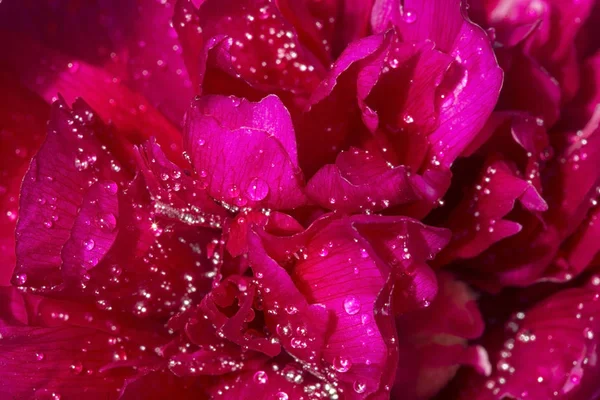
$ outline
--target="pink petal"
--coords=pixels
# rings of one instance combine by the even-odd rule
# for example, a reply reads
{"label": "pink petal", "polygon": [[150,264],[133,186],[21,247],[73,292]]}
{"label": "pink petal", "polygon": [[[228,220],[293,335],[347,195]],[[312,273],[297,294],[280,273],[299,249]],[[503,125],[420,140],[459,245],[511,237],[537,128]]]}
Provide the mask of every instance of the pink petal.
{"label": "pink petal", "polygon": [[15,230],[18,214],[18,197],[22,179],[26,172],[30,161],[41,142],[46,129],[45,122],[49,113],[49,108],[41,99],[14,81],[12,76],[0,72],[0,85],[3,89],[3,94],[0,99],[0,206],[2,212],[0,216],[0,270],[0,285],[8,285],[16,262],[15,255]]}
{"label": "pink petal", "polygon": [[[44,47],[41,43],[25,38],[21,38],[5,50],[12,55],[7,61],[12,68],[18,71],[22,83],[50,103],[58,99],[60,93],[70,104],[82,96],[104,121],[113,123],[119,132],[120,139],[132,143],[141,143],[154,135],[163,146],[169,157],[176,161],[181,160],[181,135],[175,127],[140,94],[131,90],[103,69],[80,60],[71,58],[60,52]],[[27,48],[31,50],[24,53],[23,48]]]}
{"label": "pink petal", "polygon": [[198,175],[207,177],[207,190],[211,197],[235,207],[252,206],[261,205],[278,209],[289,209],[301,205],[306,201],[303,192],[303,179],[297,163],[297,154],[293,127],[289,113],[277,97],[270,96],[257,103],[232,97],[206,96],[195,101],[186,118],[185,145],[189,152]]}
{"label": "pink petal", "polygon": [[[300,154],[300,162],[303,169],[308,176],[312,175],[327,162],[333,162],[339,150],[343,149],[360,135],[361,116],[359,107],[364,86],[377,77],[379,72],[369,68],[373,58],[377,57],[384,43],[384,35],[374,35],[359,40],[350,44],[335,62],[327,75],[315,89],[312,93],[304,113],[299,116],[296,124],[298,133],[298,143]],[[315,147],[317,142],[322,144]],[[362,98],[366,97],[365,93]]]}
{"label": "pink petal", "polygon": [[111,78],[119,79],[129,88],[145,96],[153,107],[157,108],[176,124],[180,124],[189,99],[192,95],[191,84],[185,70],[176,33],[170,22],[173,14],[174,0],[156,1],[149,0],[139,1],[108,2],[93,0],[83,3],[71,0],[64,0],[40,3],[35,1],[26,0],[17,6],[10,5],[4,6],[0,25],[14,36],[27,36],[41,43],[43,48],[61,51],[71,62],[80,61],[109,71]]}
{"label": "pink petal", "polygon": [[8,398],[73,399],[83,396],[93,399],[117,399],[125,380],[137,376],[134,367],[140,370],[158,368],[160,360],[149,353],[145,354],[140,348],[156,346],[156,339],[148,338],[125,326],[111,316],[70,303],[55,301],[21,293],[13,288],[4,288],[0,293],[3,306],[0,310],[0,332],[2,336],[0,374],[0,394]]}
{"label": "pink petal", "polygon": [[481,169],[480,175],[474,187],[451,213],[446,226],[453,230],[454,235],[452,242],[446,250],[446,255],[451,258],[470,258],[479,255],[493,244],[520,231],[521,227],[518,223],[505,218],[519,200],[524,209],[534,213],[545,211],[549,207],[533,185],[518,177],[514,168],[506,160],[489,158]]}
{"label": "pink petal", "polygon": [[305,398],[307,393],[311,393],[316,398],[330,396],[332,392],[327,390],[323,385],[314,386],[319,383],[314,377],[302,370],[301,366],[295,363],[284,364],[280,363],[273,363],[253,371],[247,371],[237,375],[230,376],[220,381],[210,388],[210,392],[214,398],[218,397],[227,400],[255,400],[258,392],[262,398],[280,400]]}
{"label": "pink petal", "polygon": [[323,208],[351,213],[356,212],[376,211],[402,204],[418,201],[423,199],[418,189],[413,185],[410,173],[402,166],[392,168],[382,159],[377,155],[372,155],[367,152],[356,149],[340,152],[334,165],[326,165],[315,174],[308,183],[307,190],[309,197]]}
{"label": "pink petal", "polygon": [[[20,286],[26,282],[28,286],[51,289],[63,284],[67,276],[83,274],[86,269],[93,268],[114,242],[117,232],[118,207],[116,194],[120,185],[124,185],[128,175],[99,139],[107,133],[92,111],[82,101],[76,103],[71,111],[62,100],[53,105],[51,120],[46,141],[32,162],[23,183],[20,202],[21,215],[17,227],[17,265],[13,281]],[[90,246],[95,250],[88,256],[86,249]],[[84,259],[92,263],[83,263]],[[98,247],[94,246],[97,239]]]}
{"label": "pink petal", "polygon": [[[272,93],[288,92],[304,94],[316,85],[323,71],[323,67],[316,57],[298,40],[298,35],[291,24],[284,18],[276,5],[264,0],[245,0],[241,2],[208,0],[203,2],[197,8],[188,0],[179,4],[175,16],[175,26],[183,40],[184,51],[187,55],[187,63],[191,76],[202,85],[211,83],[211,76],[205,76],[204,72],[214,67],[237,79],[241,84],[245,83],[263,92]],[[220,36],[227,36],[220,46],[219,55],[215,60],[206,56],[205,46],[210,46],[211,41]],[[218,94],[236,94],[229,92],[210,92]],[[283,53],[277,49],[286,49]]]}
{"label": "pink petal", "polygon": [[481,368],[486,368],[486,353],[478,355],[479,349],[469,346],[467,341],[478,338],[483,332],[484,324],[476,303],[475,294],[462,282],[447,273],[442,273],[437,276],[440,290],[436,298],[427,309],[403,315],[397,319],[400,351],[400,360],[394,392],[399,397],[410,399],[428,399],[437,393],[454,375],[461,364],[469,364],[474,354],[476,363],[482,363]]}
{"label": "pink petal", "polygon": [[[435,292],[435,276],[433,282],[423,279],[427,272],[424,262],[428,256],[437,252],[448,241],[445,232],[431,229],[406,218],[391,218],[368,216],[337,219],[326,215],[317,221],[305,232],[285,238],[263,235],[263,243],[270,255],[291,269],[293,282],[310,302],[328,311],[332,318],[328,330],[327,341],[322,349],[316,348],[308,359],[296,353],[294,348],[301,347],[303,342],[294,341],[294,328],[277,332],[286,337],[292,337],[289,347],[284,344],[286,350],[307,362],[317,371],[330,371],[330,377],[339,382],[340,387],[349,398],[363,398],[370,395],[382,395],[385,391],[384,386],[392,381],[395,364],[395,346],[392,312],[403,312],[432,297]],[[392,296],[391,289],[396,283],[396,291]],[[308,333],[315,328],[307,324]],[[273,284],[265,287],[272,289],[277,286]],[[309,340],[306,346],[314,349]],[[297,307],[300,315],[303,308]]]}
{"label": "pink petal", "polygon": [[595,286],[591,285],[587,287],[564,289],[525,309],[516,308],[512,317],[493,327],[484,337],[484,343],[490,355],[493,373],[488,378],[469,373],[457,399],[498,399],[506,396],[539,399],[557,398],[562,399],[575,399],[594,398],[593,392],[597,392],[597,378],[598,370],[595,362],[597,342],[599,308],[597,301],[600,297]]}
{"label": "pink petal", "polygon": [[439,110],[439,127],[428,137],[432,145],[431,157],[448,167],[452,162],[473,139],[485,122],[497,100],[502,81],[502,72],[499,68],[487,37],[483,30],[471,23],[465,17],[458,0],[412,1],[405,1],[401,8],[399,0],[381,0],[376,2],[372,16],[372,24],[375,31],[382,32],[390,23],[396,26],[404,41],[419,41],[432,40],[438,50],[452,56],[456,61],[455,69],[440,86],[439,90],[445,99]]}

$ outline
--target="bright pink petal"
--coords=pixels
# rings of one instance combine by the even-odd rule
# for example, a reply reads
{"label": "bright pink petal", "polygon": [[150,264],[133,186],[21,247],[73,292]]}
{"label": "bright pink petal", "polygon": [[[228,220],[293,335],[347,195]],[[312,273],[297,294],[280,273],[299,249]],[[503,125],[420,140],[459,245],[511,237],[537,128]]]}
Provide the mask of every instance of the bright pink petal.
{"label": "bright pink petal", "polygon": [[[364,216],[338,219],[328,216],[316,221],[307,231],[287,238],[263,235],[263,243],[269,254],[292,271],[293,283],[310,302],[328,312],[332,318],[328,330],[327,341],[322,349],[316,349],[318,358],[304,358],[295,352],[297,348],[312,348],[311,343],[297,337],[293,325],[279,331],[280,336],[291,337],[290,347],[284,345],[287,351],[307,362],[316,371],[328,371],[330,377],[338,382],[343,393],[351,398],[385,394],[385,385],[393,380],[396,349],[392,314],[420,307],[435,295],[436,283],[429,278],[425,259],[438,251],[448,241],[445,232],[428,228],[409,219]],[[301,314],[303,309],[294,307],[291,314]],[[309,333],[314,328],[307,324]]]}
{"label": "bright pink petal", "polygon": [[485,32],[465,18],[460,2],[456,0],[415,1],[404,1],[401,8],[399,0],[380,0],[375,4],[372,16],[372,24],[375,32],[381,32],[391,24],[396,26],[403,40],[420,42],[430,39],[438,50],[452,56],[457,61],[439,88],[439,96],[443,95],[439,113],[439,126],[429,137],[432,146],[431,157],[448,167],[452,162],[472,140],[484,124],[497,100],[502,81],[502,72],[499,68]]}
{"label": "bright pink petal", "polygon": [[[202,87],[202,92],[221,94],[238,94],[225,91],[206,91],[205,86],[213,85],[213,68],[218,76],[223,73],[237,79],[239,86],[246,84],[265,93],[276,93],[289,92],[302,96],[316,86],[323,71],[322,63],[298,40],[298,35],[293,27],[283,16],[276,5],[266,0],[245,0],[241,2],[208,0],[201,3],[197,9],[190,0],[185,0],[178,4],[174,20],[176,28],[183,39],[184,52],[190,74]],[[210,56],[207,49],[214,46],[215,38],[225,38],[218,46],[215,57]],[[214,82],[218,88],[220,83]]]}
{"label": "bright pink petal", "polygon": [[468,340],[476,339],[483,333],[484,323],[476,303],[475,295],[466,285],[449,274],[442,273],[438,275],[439,291],[436,298],[427,309],[403,315],[397,319],[400,353],[400,360],[393,394],[404,399],[429,399],[452,379],[461,364],[474,365],[484,370],[488,367],[485,350],[468,346]]}
{"label": "bright pink petal", "polygon": [[49,108],[40,98],[14,82],[13,77],[0,71],[0,85],[3,89],[3,94],[0,99],[0,207],[2,211],[0,217],[0,280],[0,285],[8,285],[16,262],[15,255],[15,230],[18,214],[18,198],[22,180],[26,172],[30,161],[40,144],[46,131],[45,122],[49,113]]}
{"label": "bright pink petal", "polygon": [[446,250],[448,258],[471,258],[478,255],[497,242],[520,231],[521,227],[518,223],[505,218],[515,206],[515,202],[519,200],[523,208],[533,213],[546,211],[548,206],[532,184],[519,177],[514,167],[504,160],[491,158],[487,160],[481,169],[481,173],[475,185],[456,208],[451,212],[447,225],[454,233],[453,240]]}
{"label": "bright pink petal", "polygon": [[278,209],[289,209],[302,205],[305,201],[303,190],[303,178],[297,162],[297,155],[293,125],[288,111],[276,96],[270,96],[257,103],[232,97],[206,96],[195,101],[186,118],[185,145],[188,150],[197,173],[201,176],[206,176],[207,190],[211,197],[235,207],[262,205]]}
{"label": "bright pink petal", "polygon": [[565,289],[526,309],[515,309],[512,317],[494,326],[484,337],[484,343],[489,353],[493,371],[490,378],[471,374],[465,380],[458,399],[500,399],[508,396],[518,398],[526,397],[537,400],[552,398],[565,399],[592,399],[597,391],[598,369],[595,362],[598,343],[598,316],[600,315],[597,286],[592,285],[588,287]]}
{"label": "bright pink petal", "polygon": [[0,293],[2,304],[0,311],[0,332],[2,336],[0,372],[0,394],[7,398],[65,399],[69,400],[84,397],[101,400],[117,399],[126,379],[134,378],[141,371],[158,368],[161,362],[155,355],[143,352],[144,347],[150,349],[156,346],[158,337],[145,336],[123,325],[113,317],[76,304],[44,299],[36,296],[24,294],[13,288],[5,288]]}
{"label": "bright pink petal", "polygon": [[[117,190],[126,183],[128,174],[106,148],[100,139],[106,132],[93,113],[83,102],[76,102],[72,111],[61,101],[54,104],[46,141],[32,162],[23,183],[20,202],[21,215],[17,228],[17,266],[13,280],[16,284],[48,289],[64,284],[67,278],[82,274],[89,268],[93,268],[114,242],[117,232],[116,222],[118,217]],[[87,247],[93,249],[88,258]]]}
{"label": "bright pink petal", "polygon": [[326,165],[315,174],[308,183],[307,190],[309,197],[323,208],[338,210],[349,213],[358,212],[379,211],[386,208],[421,200],[424,198],[414,184],[410,174],[405,167],[391,167],[377,155],[373,155],[357,149],[352,149],[346,152],[340,152],[334,165]]}

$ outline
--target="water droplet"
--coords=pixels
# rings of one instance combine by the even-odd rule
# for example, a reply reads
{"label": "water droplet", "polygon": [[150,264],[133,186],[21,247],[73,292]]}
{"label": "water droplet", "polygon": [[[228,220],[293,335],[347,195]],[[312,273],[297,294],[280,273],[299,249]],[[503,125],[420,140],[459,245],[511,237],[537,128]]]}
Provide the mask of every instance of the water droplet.
{"label": "water droplet", "polygon": [[360,311],[361,305],[359,300],[354,296],[348,296],[344,301],[343,306],[346,313],[350,315],[354,315],[358,313]]}
{"label": "water droplet", "polygon": [[283,392],[278,392],[275,397],[276,400],[288,400],[289,397],[288,397],[287,393]]}
{"label": "water droplet", "polygon": [[253,377],[254,381],[255,382],[259,384],[266,384],[268,381],[268,376],[266,372],[261,370],[256,372]]}
{"label": "water droplet", "polygon": [[89,251],[93,250],[95,246],[95,241],[92,239],[86,239],[88,240],[84,240],[83,243],[84,248]]}
{"label": "water droplet", "polygon": [[35,357],[37,361],[43,361],[45,357],[45,354],[41,352],[39,352],[35,354]]}
{"label": "water droplet", "polygon": [[406,23],[411,24],[415,22],[417,17],[416,12],[412,10],[407,9],[403,9],[402,16],[402,18]]}
{"label": "water droplet", "polygon": [[289,325],[284,325],[278,324],[276,327],[276,331],[278,335],[282,337],[286,337],[290,335],[291,333],[291,329]]}
{"label": "water droplet", "polygon": [[250,199],[254,201],[260,201],[266,198],[269,192],[269,187],[266,181],[260,178],[254,178],[250,183],[250,185],[247,190],[247,193]]}
{"label": "water droplet", "polygon": [[289,315],[293,315],[298,313],[298,308],[292,305],[293,306],[287,306],[286,305],[285,310]]}
{"label": "water droplet", "polygon": [[47,221],[46,221],[42,224],[47,228],[52,228],[53,224],[53,222],[49,220]]}
{"label": "water droplet", "polygon": [[229,196],[229,197],[234,198],[238,196],[239,196],[240,193],[239,190],[236,185],[232,185],[228,188],[227,192]]}
{"label": "water droplet", "polygon": [[340,356],[333,359],[333,368],[337,371],[343,373],[347,372],[351,367],[352,365],[351,361],[349,359]]}
{"label": "water droplet", "polygon": [[307,343],[301,339],[299,338],[292,338],[290,342],[292,348],[297,349],[303,349],[307,347]]}
{"label": "water droplet", "polygon": [[23,273],[20,273],[16,275],[16,283],[19,285],[24,285],[26,282],[28,278],[27,274]]}
{"label": "water droplet", "polygon": [[116,194],[118,190],[118,187],[116,183],[114,182],[107,182],[104,184],[104,188],[108,193],[115,194]]}
{"label": "water droplet", "polygon": [[70,368],[73,374],[79,375],[82,372],[83,368],[83,366],[81,362],[77,361],[72,364],[71,364]]}
{"label": "water droplet", "polygon": [[356,393],[364,393],[366,389],[366,384],[358,380],[354,382],[353,387],[353,388]]}
{"label": "water droplet", "polygon": [[328,254],[328,249],[324,247],[325,248],[323,248],[319,251],[319,255],[322,257],[326,257]]}
{"label": "water droplet", "polygon": [[111,232],[115,230],[116,226],[116,219],[113,213],[99,213],[95,219],[95,223],[97,227],[106,232]]}

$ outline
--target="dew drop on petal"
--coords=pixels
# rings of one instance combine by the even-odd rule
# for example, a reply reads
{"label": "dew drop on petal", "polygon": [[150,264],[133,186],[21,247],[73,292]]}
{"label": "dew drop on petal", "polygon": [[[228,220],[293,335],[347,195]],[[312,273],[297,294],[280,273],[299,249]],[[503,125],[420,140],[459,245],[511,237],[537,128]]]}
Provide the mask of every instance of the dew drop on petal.
{"label": "dew drop on petal", "polygon": [[263,179],[259,178],[254,178],[250,183],[250,185],[247,190],[247,193],[251,201],[260,201],[266,198],[269,192],[269,187],[267,183]]}
{"label": "dew drop on petal", "polygon": [[105,182],[104,188],[106,191],[112,194],[116,194],[118,190],[118,186],[117,185],[115,182],[107,182],[106,184]]}
{"label": "dew drop on petal", "polygon": [[82,372],[83,368],[83,366],[81,362],[77,361],[72,364],[71,364],[70,368],[73,374],[78,375]]}
{"label": "dew drop on petal", "polygon": [[351,368],[352,364],[350,360],[344,357],[339,356],[341,357],[338,357],[334,358],[333,363],[333,368],[337,371],[342,373],[346,372]]}
{"label": "dew drop on petal", "polygon": [[408,9],[404,9],[402,13],[402,17],[403,21],[409,24],[411,24],[415,22],[417,18],[416,12],[412,10]]}
{"label": "dew drop on petal", "polygon": [[102,230],[106,232],[113,232],[116,227],[116,219],[113,213],[99,213],[95,219],[96,226]]}
{"label": "dew drop on petal", "polygon": [[359,300],[354,296],[349,296],[347,297],[346,297],[343,304],[344,309],[348,315],[354,315],[356,314],[360,311],[361,305]]}
{"label": "dew drop on petal", "polygon": [[89,251],[93,250],[95,246],[95,241],[92,239],[86,239],[88,240],[84,240],[83,243],[84,248]]}
{"label": "dew drop on petal", "polygon": [[284,392],[278,392],[275,397],[276,400],[288,400],[289,398],[289,396]]}
{"label": "dew drop on petal", "polygon": [[255,383],[256,382],[258,384],[266,384],[268,381],[268,376],[266,372],[261,370],[256,372],[253,377]]}
{"label": "dew drop on petal", "polygon": [[356,393],[364,393],[366,389],[366,384],[358,380],[354,382],[353,387],[353,388]]}
{"label": "dew drop on petal", "polygon": [[18,285],[24,285],[26,282],[28,278],[27,274],[23,273],[20,273],[16,275],[16,281]]}

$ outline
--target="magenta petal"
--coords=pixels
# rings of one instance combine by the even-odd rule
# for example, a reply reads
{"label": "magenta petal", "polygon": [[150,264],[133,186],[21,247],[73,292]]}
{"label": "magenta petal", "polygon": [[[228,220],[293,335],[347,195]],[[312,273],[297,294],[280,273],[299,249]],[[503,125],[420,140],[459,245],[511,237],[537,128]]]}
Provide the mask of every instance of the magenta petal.
{"label": "magenta petal", "polygon": [[142,177],[138,175],[119,196],[119,217],[117,224],[119,232],[114,244],[95,269],[88,271],[83,286],[86,293],[92,295],[98,307],[102,309],[118,309],[140,318],[160,318],[169,317],[180,310],[198,302],[210,290],[211,276],[215,268],[209,257],[208,247],[218,235],[218,230],[187,223],[185,218],[164,213],[164,209],[156,207],[147,192],[147,185]]}
{"label": "magenta petal", "polygon": [[440,290],[436,298],[427,309],[403,315],[397,319],[400,353],[400,359],[394,391],[397,396],[407,400],[418,399],[428,399],[446,385],[462,364],[474,364],[485,370],[490,368],[486,361],[485,350],[468,346],[467,340],[478,338],[483,333],[484,323],[475,300],[475,296],[466,285],[447,273],[442,273],[437,276]]}
{"label": "magenta petal", "polygon": [[263,293],[263,301],[265,309],[265,322],[270,331],[276,334],[283,348],[292,355],[309,363],[313,363],[320,360],[324,340],[330,317],[325,309],[321,305],[308,303],[307,298],[303,295],[285,269],[280,266],[266,252],[257,234],[252,232],[249,236],[249,263]]}
{"label": "magenta petal", "polygon": [[[13,288],[5,288],[0,293],[0,299],[3,305],[0,309],[0,332],[2,339],[0,346],[0,394],[4,397],[14,399],[55,399],[59,397],[68,400],[84,397],[98,400],[117,399],[125,380],[137,376],[134,367],[140,370],[157,368],[160,360],[155,356],[140,351],[140,346],[155,346],[156,342],[148,340],[103,314],[69,303],[59,302],[21,293]],[[123,334],[119,339],[111,331]]]}
{"label": "magenta petal", "polygon": [[286,108],[276,96],[269,96],[257,103],[231,97],[205,96],[195,101],[186,118],[185,145],[189,152],[195,169],[200,176],[206,176],[208,194],[215,199],[237,207],[262,205],[278,209],[290,209],[305,203],[302,174],[298,167],[294,130],[290,116]]}
{"label": "magenta petal", "polygon": [[206,188],[205,177],[200,177],[188,170],[183,169],[169,160],[164,153],[160,145],[153,138],[144,144],[138,147],[138,164],[151,197],[156,212],[169,218],[177,219],[191,225],[217,228],[221,227],[226,217],[226,210],[213,201],[208,195]]}
{"label": "magenta petal", "polygon": [[61,101],[54,104],[46,141],[32,162],[23,184],[21,195],[21,215],[17,228],[17,266],[13,280],[16,284],[51,290],[65,281],[67,275],[71,276],[83,274],[86,269],[94,267],[111,246],[116,234],[118,212],[115,194],[128,176],[99,139],[103,133],[92,111],[82,102],[75,103],[73,112]]}
{"label": "magenta petal", "polygon": [[[359,216],[340,219],[328,214],[317,221],[306,231],[290,237],[277,237],[263,234],[263,242],[269,254],[292,271],[293,282],[311,303],[328,312],[331,318],[328,328],[327,340],[320,352],[320,361],[313,366],[319,371],[330,371],[330,377],[338,382],[345,395],[356,400],[385,393],[385,385],[392,383],[396,360],[396,346],[393,313],[420,307],[425,299],[432,300],[436,289],[435,279],[426,278],[428,270],[423,261],[447,242],[446,231],[429,228],[407,218],[390,218],[375,216]],[[278,333],[294,338],[294,326]],[[291,340],[289,352],[295,347],[303,346],[303,341]],[[312,365],[316,361],[313,357],[304,360]]]}
{"label": "magenta petal", "polygon": [[520,231],[521,227],[518,223],[505,218],[519,200],[524,209],[534,213],[546,211],[549,207],[532,184],[519,177],[509,163],[503,160],[495,160],[493,158],[488,160],[482,168],[480,177],[472,190],[451,213],[446,226],[453,230],[454,235],[451,243],[446,250],[446,257],[453,258],[469,258],[477,256],[495,243]]}
{"label": "magenta petal", "polygon": [[[173,125],[139,93],[133,91],[105,70],[77,59],[73,59],[62,53],[43,47],[41,43],[22,38],[5,51],[13,54],[8,61],[10,67],[19,72],[21,83],[50,103],[56,101],[60,95],[64,97],[67,103],[72,103],[82,96],[85,100],[104,121],[112,123],[117,129],[119,134],[114,140],[125,144],[119,151],[127,156],[126,162],[132,156],[130,144],[140,143],[153,136],[165,146],[165,152],[175,161],[181,159],[181,135]],[[30,48],[31,52],[24,52],[22,48]]]}
{"label": "magenta petal", "polygon": [[382,159],[367,152],[351,148],[348,152],[339,152],[335,165],[326,165],[315,174],[307,184],[307,191],[310,198],[322,207],[333,210],[338,210],[349,213],[355,212],[378,211],[390,207],[423,199],[419,191],[412,183],[413,179],[407,169],[401,166],[392,168]]}
{"label": "magenta petal", "polygon": [[[130,88],[142,94],[174,123],[179,124],[192,94],[191,87],[180,55],[181,51],[171,20],[175,1],[146,1],[124,0],[119,2],[92,0],[81,4],[71,0],[64,0],[41,3],[27,0],[18,5],[7,4],[0,13],[0,26],[7,31],[19,48],[11,57],[30,49],[19,43],[19,36],[26,35],[40,42],[43,48],[60,50],[77,70],[77,61],[110,71],[110,78],[118,79]],[[95,109],[99,110],[98,104],[91,104]],[[14,43],[2,43],[9,46]],[[74,100],[66,96],[69,102]]]}
{"label": "magenta petal", "polygon": [[461,389],[460,399],[498,399],[508,396],[519,398],[525,396],[533,400],[553,398],[568,399],[592,399],[597,391],[598,368],[595,362],[598,343],[598,317],[600,313],[598,306],[599,294],[596,286],[562,290],[527,309],[516,309],[512,317],[505,321],[503,326],[497,326],[485,335],[484,342],[490,355],[493,369],[490,378],[469,374]]}
{"label": "magenta petal", "polygon": [[302,370],[301,366],[295,363],[284,364],[272,363],[252,371],[246,371],[236,375],[226,377],[210,388],[211,398],[221,398],[225,400],[255,400],[258,393],[261,399],[288,400],[306,398],[307,392],[312,394],[316,398],[325,398],[332,393],[325,388],[312,376]]}
{"label": "magenta petal", "polygon": [[16,262],[15,249],[15,231],[18,214],[18,198],[22,180],[29,167],[29,163],[43,140],[43,135],[46,129],[45,122],[49,113],[49,107],[37,96],[13,81],[13,77],[0,72],[0,85],[3,89],[3,93],[0,97],[0,209],[2,213],[0,217],[0,285],[8,285]]}
{"label": "magenta petal", "polygon": [[456,72],[440,85],[440,94],[445,96],[439,111],[439,126],[430,137],[432,148],[432,156],[444,166],[449,166],[452,162],[470,143],[481,128],[495,105],[502,82],[502,72],[498,66],[488,38],[483,30],[469,21],[465,16],[459,0],[442,0],[426,1],[416,0],[404,1],[401,8],[399,0],[382,0],[377,2],[372,15],[372,21],[375,31],[383,31],[390,22],[397,27],[403,39],[407,41],[421,41],[430,40],[435,43],[437,49],[454,57],[457,61]]}
{"label": "magenta petal", "polygon": [[173,375],[169,372],[151,372],[143,376],[133,379],[126,383],[119,400],[137,400],[141,399],[156,400],[161,400],[167,398],[171,398],[179,400],[201,400],[206,398],[205,390],[195,378],[187,379],[183,379]]}
{"label": "magenta petal", "polygon": [[[271,357],[277,356],[281,350],[279,343],[270,341],[267,337],[259,333],[255,334],[251,333],[245,323],[254,320],[255,314],[253,307],[257,288],[250,280],[240,276],[230,276],[224,280],[203,299],[200,307],[215,327],[219,335],[238,345],[254,351],[261,352]],[[221,310],[235,305],[237,301],[237,309],[233,315],[229,316]]]}
{"label": "magenta petal", "polygon": [[[222,1],[216,0],[203,1],[197,9],[190,0],[186,0],[177,5],[175,17],[175,26],[183,40],[184,51],[190,75],[202,85],[202,93],[216,93],[207,88],[214,84],[218,87],[221,82],[212,82],[211,76],[220,76],[224,73],[237,81],[238,86],[248,85],[263,92],[287,92],[303,94],[316,86],[323,71],[322,63],[298,39],[298,34],[280,12],[277,5],[265,0]],[[213,47],[213,43],[216,38],[224,39],[215,58],[208,56],[207,47]],[[227,87],[215,94],[234,94]],[[230,89],[236,90],[235,83]],[[205,75],[206,70],[212,73]]]}
{"label": "magenta petal", "polygon": [[[380,70],[374,71],[370,65],[377,56],[384,44],[385,35],[373,35],[359,40],[350,44],[333,64],[327,75],[313,91],[303,114],[298,117],[297,127],[301,166],[308,176],[313,174],[326,163],[334,161],[337,153],[348,146],[348,141],[353,137],[359,136],[360,132],[352,132],[353,127],[360,126],[361,113],[359,107],[368,93],[370,86],[369,82],[376,80]],[[315,142],[321,142],[320,146],[314,147]]]}

